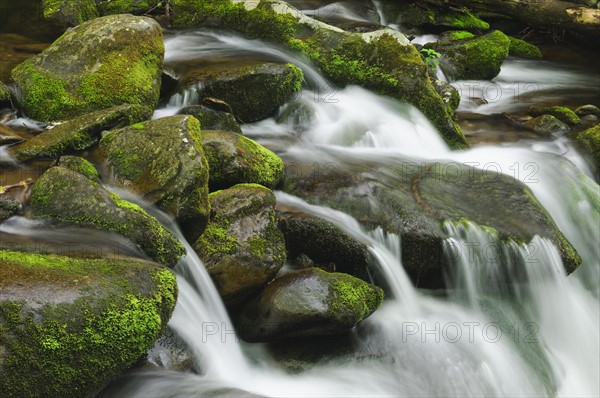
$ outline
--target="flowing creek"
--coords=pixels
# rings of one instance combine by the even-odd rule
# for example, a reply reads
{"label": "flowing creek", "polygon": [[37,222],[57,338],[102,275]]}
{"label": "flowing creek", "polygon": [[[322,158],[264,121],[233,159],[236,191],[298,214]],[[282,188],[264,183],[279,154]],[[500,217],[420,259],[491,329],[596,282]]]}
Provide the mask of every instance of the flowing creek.
{"label": "flowing creek", "polygon": [[[349,339],[350,350],[293,373],[285,370],[264,345],[243,343],[236,335],[223,303],[202,264],[170,219],[159,215],[162,223],[177,234],[189,252],[175,269],[178,274],[179,300],[168,328],[189,347],[189,354],[202,375],[180,372],[167,358],[169,349],[158,344],[150,357],[158,366],[148,371],[133,371],[111,385],[101,396],[152,397],[215,396],[331,397],[370,396],[599,396],[600,348],[600,214],[593,204],[600,201],[600,191],[591,168],[565,137],[535,137],[516,131],[516,138],[490,144],[509,134],[504,126],[496,132],[493,114],[524,111],[530,104],[515,98],[515,88],[526,91],[527,98],[538,102],[599,103],[600,77],[587,71],[570,69],[556,62],[507,60],[495,81],[454,82],[464,96],[458,111],[479,116],[462,124],[466,134],[481,144],[464,151],[451,151],[424,116],[413,107],[354,86],[336,90],[307,60],[274,45],[225,32],[199,31],[165,32],[165,66],[179,76],[195,68],[262,61],[295,63],[306,73],[303,93],[282,108],[276,117],[242,127],[245,134],[277,152],[289,164],[309,159],[323,167],[347,167],[363,161],[396,162],[459,162],[515,177],[528,186],[584,260],[575,274],[566,277],[558,251],[547,239],[536,237],[527,245],[500,241],[494,233],[473,224],[445,226],[449,236],[444,253],[454,268],[447,276],[449,284],[455,288],[447,297],[414,288],[402,266],[399,237],[377,230],[366,232],[355,219],[334,209],[313,205],[284,192],[277,192],[277,204],[327,219],[369,246],[387,294],[383,306],[358,326]],[[2,239],[47,239],[56,244],[63,239],[77,239],[78,231],[50,231],[19,217],[1,225]],[[182,89],[155,111],[154,118],[170,115],[198,100],[194,87]],[[89,237],[108,245],[128,245],[110,234]],[[514,273],[496,272],[501,261],[511,270],[526,269],[525,281]],[[469,97],[487,98],[487,104],[477,106]],[[492,257],[484,249],[491,244],[499,248]],[[369,20],[348,10],[349,19]],[[491,100],[489,87],[493,87],[498,100]],[[286,117],[286,111],[296,111],[299,117]],[[133,247],[125,254],[140,256]]]}

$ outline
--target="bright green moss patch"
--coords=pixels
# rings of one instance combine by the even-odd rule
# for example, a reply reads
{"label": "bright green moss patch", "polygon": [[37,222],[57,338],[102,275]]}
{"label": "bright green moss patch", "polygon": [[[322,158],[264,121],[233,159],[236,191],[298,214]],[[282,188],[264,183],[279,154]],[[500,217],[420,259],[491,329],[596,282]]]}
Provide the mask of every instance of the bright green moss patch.
{"label": "bright green moss patch", "polygon": [[468,11],[464,10],[466,11],[459,13],[444,13],[440,15],[440,24],[458,29],[473,30],[487,30],[491,27],[488,23],[475,16]]}
{"label": "bright green moss patch", "polygon": [[600,125],[596,126],[581,132],[576,135],[576,141],[584,151],[590,156],[593,161],[596,170],[600,170]]}
{"label": "bright green moss patch", "polygon": [[561,106],[542,106],[534,105],[529,108],[529,113],[533,116],[550,115],[555,117],[562,122],[572,126],[576,125],[580,123],[580,119],[575,112],[568,108]]}
{"label": "bright green moss patch", "polygon": [[509,51],[509,55],[525,58],[535,59],[539,59],[543,58],[542,52],[538,47],[523,40],[513,37],[509,36],[510,42]]}

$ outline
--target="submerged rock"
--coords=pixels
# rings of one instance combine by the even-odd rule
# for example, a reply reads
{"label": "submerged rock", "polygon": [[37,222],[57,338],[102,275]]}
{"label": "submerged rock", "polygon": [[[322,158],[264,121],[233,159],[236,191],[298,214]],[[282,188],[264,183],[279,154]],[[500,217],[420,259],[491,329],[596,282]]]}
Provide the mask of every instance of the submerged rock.
{"label": "submerged rock", "polygon": [[173,26],[180,27],[202,26],[231,29],[257,38],[279,42],[308,56],[322,71],[326,77],[340,85],[353,84],[411,103],[425,114],[452,147],[461,148],[467,147],[465,138],[457,124],[453,122],[444,103],[431,84],[428,74],[428,66],[424,63],[415,47],[399,32],[389,29],[366,33],[350,33],[303,15],[300,11],[280,0],[260,2],[249,0],[234,2],[226,0],[172,0]]}
{"label": "submerged rock", "polygon": [[573,126],[579,124],[580,120],[579,116],[575,112],[568,108],[560,106],[542,106],[534,105],[529,108],[529,113],[533,116],[551,115],[562,122],[568,125]]}
{"label": "submerged rock", "polygon": [[278,225],[284,236],[287,250],[288,260],[293,261],[307,257],[317,266],[327,270],[346,273],[370,282],[370,254],[366,244],[358,241],[353,237],[335,225],[325,220],[316,217],[294,213],[283,213],[278,216]]}
{"label": "submerged rock", "polygon": [[208,163],[202,147],[202,140],[199,122],[193,116],[179,115],[140,123],[110,132],[103,137],[99,146],[100,153],[105,158],[115,175],[114,183],[139,195],[175,217],[188,240],[195,241],[204,229],[208,220],[209,209],[208,196]]}
{"label": "submerged rock", "polygon": [[54,158],[63,154],[87,149],[99,142],[102,132],[114,128],[118,128],[142,121],[150,117],[152,113],[152,109],[139,105],[121,105],[79,116],[43,132],[21,144],[10,148],[10,153],[19,161],[23,162],[38,158]]}
{"label": "submerged rock", "polygon": [[12,72],[13,79],[22,92],[21,104],[25,113],[30,117],[43,121],[65,120],[85,113],[126,103],[144,105],[152,109],[157,105],[159,95],[164,51],[161,27],[150,18],[127,15],[116,15],[93,19],[68,31],[40,54],[27,60],[15,68]]}
{"label": "submerged rock", "polygon": [[[566,271],[570,273],[580,264],[581,260],[575,250],[526,186],[515,179],[490,171],[483,171],[456,162],[442,163],[419,163],[388,160],[385,166],[366,159],[359,164],[347,164],[340,162],[326,172],[314,175],[309,179],[300,179],[295,175],[287,175],[285,190],[308,201],[343,211],[353,216],[369,230],[380,226],[383,230],[400,236],[402,261],[406,271],[417,287],[439,288],[444,286],[444,268],[449,265],[444,254],[443,243],[448,236],[441,226],[444,221],[457,222],[464,219],[495,229],[502,240],[511,240],[521,243],[528,243],[536,235],[548,238],[559,248]],[[293,159],[295,166],[300,167],[303,162],[299,159]],[[313,167],[307,163],[306,168]]]}
{"label": "submerged rock", "polygon": [[527,128],[539,133],[547,134],[558,133],[563,133],[568,131],[569,127],[564,123],[557,118],[551,115],[543,115],[529,120],[523,125]]}
{"label": "submerged rock", "polygon": [[210,170],[209,185],[211,191],[227,188],[240,183],[255,183],[273,189],[282,181],[284,174],[283,161],[273,152],[252,140],[239,134],[223,131],[203,131],[202,140]]}
{"label": "submerged rock", "polygon": [[499,31],[495,31],[483,36],[458,40],[446,41],[441,41],[434,43],[428,43],[423,47],[434,49],[442,54],[442,60],[440,65],[446,74],[456,80],[490,80],[499,74],[501,64],[508,55],[510,43],[509,38],[503,33]]}
{"label": "submerged rock", "polygon": [[294,94],[300,91],[303,78],[303,73],[298,67],[292,64],[282,64],[264,63],[266,64],[252,65],[214,71],[200,70],[185,79],[187,84],[193,84],[202,83],[199,92],[200,97],[209,97],[224,101],[230,106],[234,115],[244,123],[254,122],[272,116],[280,106],[292,98]]}
{"label": "submerged rock", "polygon": [[207,228],[193,246],[207,269],[225,303],[229,305],[238,304],[272,280],[283,265],[286,258],[284,241],[281,232],[277,229],[274,210],[275,196],[269,189],[255,184],[240,184],[231,188],[210,194],[211,214]]}
{"label": "submerged rock", "polygon": [[73,27],[99,16],[96,6],[95,0],[43,0],[43,10],[44,18],[63,27]]}
{"label": "submerged rock", "polygon": [[155,219],[137,205],[122,199],[117,195],[106,190],[96,182],[72,170],[59,166],[55,166],[46,171],[33,186],[30,201],[30,206],[32,217],[80,226],[87,226],[118,233],[130,239],[145,253],[155,261],[166,266],[173,267],[185,251],[180,242]]}
{"label": "submerged rock", "polygon": [[202,130],[222,130],[240,134],[243,134],[241,129],[233,114],[223,111],[215,110],[202,105],[191,105],[183,108],[179,113],[180,114],[191,115],[195,117],[199,120]]}
{"label": "submerged rock", "polygon": [[240,317],[239,333],[246,340],[256,342],[264,342],[320,335],[329,335],[341,333],[351,329],[374,312],[383,302],[383,292],[380,288],[348,275],[340,273],[329,273],[317,268],[310,268],[289,273],[276,279],[263,290],[258,297],[246,306]]}
{"label": "submerged rock", "polygon": [[176,303],[177,287],[175,276],[168,270],[154,263],[136,259],[77,259],[62,256],[5,251],[0,251],[0,390],[3,396],[16,397],[38,396],[73,397],[89,396],[133,365],[154,343],[164,330]]}

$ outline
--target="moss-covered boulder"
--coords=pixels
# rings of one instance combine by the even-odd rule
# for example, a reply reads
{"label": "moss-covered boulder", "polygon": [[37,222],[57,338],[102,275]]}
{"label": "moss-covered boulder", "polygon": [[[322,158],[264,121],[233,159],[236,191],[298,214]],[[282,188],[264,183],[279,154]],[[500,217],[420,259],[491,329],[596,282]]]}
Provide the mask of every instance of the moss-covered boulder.
{"label": "moss-covered boulder", "polygon": [[46,171],[33,186],[29,203],[32,217],[49,220],[72,225],[93,227],[120,234],[128,238],[153,260],[161,264],[172,267],[176,264],[185,251],[181,243],[154,218],[137,205],[122,199],[117,195],[106,190],[95,181],[89,179],[85,176],[67,168],[56,166]]}
{"label": "moss-covered boulder", "polygon": [[21,144],[10,148],[10,153],[17,160],[22,162],[40,158],[54,158],[63,154],[87,149],[98,143],[103,131],[126,126],[145,120],[152,115],[152,109],[139,105],[121,105],[81,115],[41,133]]}
{"label": "moss-covered boulder", "polygon": [[367,281],[371,279],[370,265],[371,257],[367,245],[359,241],[334,224],[320,218],[299,213],[292,212],[288,213],[279,213],[278,218],[278,226],[284,235],[288,260],[302,264],[307,259],[315,266],[331,271],[346,273]]}
{"label": "moss-covered boulder", "polygon": [[476,37],[473,33],[466,31],[459,30],[461,31],[452,30],[454,31],[448,31],[442,32],[439,36],[438,40],[441,41],[458,40]]}
{"label": "moss-covered boulder", "polygon": [[21,202],[15,198],[4,193],[4,189],[0,185],[0,222],[1,222],[19,213],[21,205]]}
{"label": "moss-covered boulder", "polygon": [[304,73],[298,67],[292,64],[283,64],[265,63],[267,64],[249,65],[219,70],[198,70],[186,77],[184,84],[200,84],[199,97],[209,97],[224,101],[230,106],[236,118],[245,123],[261,120],[273,115],[281,105],[293,98],[294,94],[300,91]]}
{"label": "moss-covered boulder", "polygon": [[520,244],[529,243],[535,235],[548,238],[559,248],[566,271],[570,273],[580,264],[581,259],[547,213],[524,184],[510,177],[491,171],[484,171],[455,162],[443,163],[420,163],[389,159],[384,163],[365,159],[359,164],[338,161],[324,172],[311,175],[310,179],[298,178],[308,173],[312,165],[298,158],[285,159],[296,166],[294,174],[288,173],[285,180],[285,190],[308,201],[343,211],[353,216],[368,229],[380,227],[385,231],[397,234],[401,239],[401,257],[405,269],[417,287],[438,288],[445,286],[443,271],[449,265],[444,253],[443,245],[449,234],[440,226],[446,221],[455,222],[464,219],[495,229],[501,240],[511,240]]}
{"label": "moss-covered boulder", "polygon": [[575,112],[568,108],[561,106],[544,106],[534,105],[529,108],[529,113],[533,116],[551,115],[567,125],[572,126],[579,124],[580,120],[579,116]]}
{"label": "moss-covered boulder", "polygon": [[73,27],[99,16],[96,6],[95,0],[43,0],[43,10],[44,18],[63,27]]}
{"label": "moss-covered boulder", "polygon": [[198,119],[203,130],[222,130],[242,134],[242,131],[240,126],[236,120],[234,115],[228,112],[212,109],[206,106],[200,105],[193,105],[182,108],[179,114],[185,114],[194,116]]}
{"label": "moss-covered boulder", "polygon": [[285,246],[282,234],[277,228],[275,217],[275,196],[269,189],[255,184],[240,184],[231,188],[210,194],[211,212],[209,223],[205,231],[193,246],[206,267],[225,303],[229,305],[238,304],[272,280],[286,260]]}
{"label": "moss-covered boulder", "polygon": [[173,26],[180,27],[202,26],[231,29],[253,37],[279,42],[308,56],[321,70],[327,78],[340,85],[353,84],[411,103],[425,114],[451,146],[457,148],[467,147],[465,138],[457,124],[453,122],[444,103],[431,84],[427,66],[414,46],[399,32],[389,29],[366,33],[350,33],[311,18],[283,1],[277,0],[247,0],[243,1],[215,0],[172,0]]}
{"label": "moss-covered boulder", "polygon": [[433,86],[442,99],[449,113],[453,115],[460,103],[461,98],[459,91],[455,87],[450,84],[437,79],[432,82]]}
{"label": "moss-covered boulder", "polygon": [[493,78],[499,74],[501,65],[504,60],[508,55],[510,43],[510,39],[503,33],[499,31],[495,31],[488,34],[477,37],[458,40],[446,41],[441,41],[434,43],[428,43],[424,47],[434,49],[442,54],[441,66],[446,75],[456,80],[488,80]]}
{"label": "moss-covered boulder", "polygon": [[175,276],[168,270],[156,264],[136,259],[76,259],[62,256],[0,251],[0,390],[5,397],[82,397],[91,395],[133,365],[154,343],[164,330],[176,303],[177,287]]}
{"label": "moss-covered boulder", "polygon": [[329,273],[317,268],[309,268],[292,272],[278,278],[267,286],[258,297],[246,306],[240,317],[239,331],[242,338],[254,342],[264,342],[312,336],[338,334],[349,330],[373,313],[383,302],[383,291],[379,288],[346,274],[338,273]]}
{"label": "moss-covered boulder", "polygon": [[110,132],[103,137],[99,146],[99,152],[106,162],[114,176],[114,184],[127,189],[149,201],[175,217],[188,240],[195,241],[204,229],[208,220],[209,207],[208,198],[208,164],[202,148],[202,140],[199,122],[191,115],[178,115],[136,124]]}
{"label": "moss-covered boulder", "polygon": [[596,126],[583,131],[578,133],[574,137],[575,141],[585,154],[590,157],[595,167],[596,171],[600,171],[600,125],[596,125]]}
{"label": "moss-covered boulder", "polygon": [[0,82],[0,108],[6,107],[10,107],[11,105],[11,93],[9,89],[4,83]]}
{"label": "moss-covered boulder", "polygon": [[40,54],[25,61],[12,71],[12,77],[22,93],[21,104],[25,113],[35,119],[45,121],[65,120],[85,113],[126,103],[144,105],[152,109],[157,105],[159,95],[164,51],[161,26],[150,18],[127,15],[115,15],[93,19],[66,32],[49,47]]}
{"label": "moss-covered boulder", "polygon": [[563,133],[569,130],[569,126],[557,118],[551,115],[544,114],[529,120],[524,124],[524,127],[536,132],[544,134]]}
{"label": "moss-covered boulder", "polygon": [[591,104],[587,104],[579,107],[575,110],[575,114],[581,118],[582,117],[588,116],[592,115],[597,117],[600,118],[600,108],[596,106]]}
{"label": "moss-covered boulder", "polygon": [[523,58],[536,59],[542,59],[543,57],[541,50],[536,46],[525,41],[514,37],[509,36],[510,43],[509,48],[509,55],[515,56]]}
{"label": "moss-covered boulder", "polygon": [[101,15],[122,14],[144,14],[152,12],[164,12],[165,8],[165,2],[158,0],[96,0],[98,10]]}
{"label": "moss-covered boulder", "polygon": [[280,183],[284,176],[283,161],[273,152],[245,136],[227,131],[203,131],[202,140],[210,170],[209,185],[211,191],[227,188],[240,183],[255,183],[273,189]]}
{"label": "moss-covered boulder", "polygon": [[71,170],[80,174],[92,181],[99,183],[100,179],[99,173],[93,164],[87,160],[81,157],[75,156],[62,156],[56,161],[55,165]]}

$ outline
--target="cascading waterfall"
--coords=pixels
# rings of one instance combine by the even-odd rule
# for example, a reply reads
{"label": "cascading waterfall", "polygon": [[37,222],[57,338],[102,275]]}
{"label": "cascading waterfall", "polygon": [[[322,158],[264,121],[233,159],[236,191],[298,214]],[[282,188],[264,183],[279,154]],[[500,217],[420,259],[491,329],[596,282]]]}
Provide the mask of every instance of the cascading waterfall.
{"label": "cascading waterfall", "polygon": [[[286,153],[310,159],[343,152],[345,158],[389,160],[390,156],[408,157],[416,162],[445,160],[462,162],[474,167],[511,175],[528,185],[584,260],[579,270],[567,279],[555,246],[536,236],[528,246],[499,241],[492,232],[473,225],[448,226],[447,261],[457,267],[448,277],[456,292],[446,299],[431,297],[412,288],[399,260],[399,239],[376,230],[367,235],[349,215],[309,204],[289,195],[277,193],[278,202],[330,221],[368,245],[390,292],[383,306],[355,330],[356,349],[353,354],[319,364],[296,375],[286,374],[260,345],[236,344],[234,336],[220,334],[213,339],[206,338],[206,325],[231,325],[208,277],[195,257],[179,268],[180,298],[170,325],[207,367],[203,376],[165,371],[135,374],[121,381],[116,393],[128,396],[231,396],[253,394],[271,396],[598,396],[598,320],[599,232],[598,185],[591,179],[589,170],[582,169],[585,161],[570,147],[569,160],[556,154],[560,143],[523,143],[451,152],[422,114],[409,106],[353,86],[329,94],[327,101],[319,90],[306,91],[290,105],[304,108],[306,117],[300,125],[274,118],[243,127],[245,134],[267,138],[271,143],[283,140]],[[328,84],[308,63],[273,45],[229,35],[202,32],[181,34],[166,40],[168,62],[193,62],[193,58],[242,56],[296,63],[322,88]],[[469,261],[470,249],[476,243],[482,248],[491,243],[504,261],[489,257],[485,252],[475,253],[476,262]],[[223,337],[233,343],[225,349]]]}

